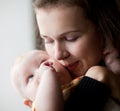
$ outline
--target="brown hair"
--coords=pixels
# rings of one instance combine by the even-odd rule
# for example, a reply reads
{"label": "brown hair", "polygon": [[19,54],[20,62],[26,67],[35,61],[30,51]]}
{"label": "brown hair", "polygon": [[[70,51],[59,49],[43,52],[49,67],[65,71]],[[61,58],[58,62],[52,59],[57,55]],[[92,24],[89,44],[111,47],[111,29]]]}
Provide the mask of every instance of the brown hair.
{"label": "brown hair", "polygon": [[45,8],[49,6],[58,6],[62,5],[71,7],[76,6],[82,8],[83,8],[84,11],[87,17],[98,29],[103,38],[102,38],[105,44],[104,45],[105,48],[108,40],[109,41],[111,45],[112,44],[114,48],[116,48],[119,52],[120,54],[120,44],[119,46],[120,38],[120,10],[118,8],[118,4],[117,6],[118,0],[117,2],[114,0],[34,0],[33,4],[34,8]]}

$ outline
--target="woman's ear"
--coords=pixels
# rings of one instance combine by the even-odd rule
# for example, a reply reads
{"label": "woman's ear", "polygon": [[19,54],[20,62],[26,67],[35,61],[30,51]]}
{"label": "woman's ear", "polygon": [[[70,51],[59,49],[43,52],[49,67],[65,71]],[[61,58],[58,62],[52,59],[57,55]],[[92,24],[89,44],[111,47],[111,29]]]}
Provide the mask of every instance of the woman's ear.
{"label": "woman's ear", "polygon": [[23,103],[27,106],[31,108],[32,108],[32,101],[28,99],[24,99]]}

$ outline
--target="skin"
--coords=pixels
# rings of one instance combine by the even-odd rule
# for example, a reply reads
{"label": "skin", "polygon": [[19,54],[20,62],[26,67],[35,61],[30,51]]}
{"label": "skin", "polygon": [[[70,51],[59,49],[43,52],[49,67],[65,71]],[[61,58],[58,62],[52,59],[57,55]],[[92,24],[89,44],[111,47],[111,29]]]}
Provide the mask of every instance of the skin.
{"label": "skin", "polygon": [[108,48],[108,49],[104,51],[104,57],[106,65],[110,70],[120,78],[120,58],[118,53],[116,49],[112,48]]}
{"label": "skin", "polygon": [[[49,57],[46,52],[40,51],[32,51],[23,56],[21,60],[15,64],[14,68],[12,69],[14,70],[11,75],[12,80],[14,85],[20,93],[24,98],[24,104],[29,106],[30,108],[31,106],[33,101],[34,101],[38,91],[44,94],[45,91],[39,91],[39,88],[43,86],[46,87],[46,90],[51,91],[51,87],[49,86],[56,87],[69,83],[71,80],[71,78],[67,70],[60,64],[56,61],[52,59],[49,59]],[[60,91],[61,88],[58,88],[55,90],[54,89],[54,94],[55,92],[56,91],[60,92],[61,95],[62,93]],[[54,80],[53,82],[47,83],[50,82],[46,80],[50,80],[50,81]],[[41,84],[46,84],[40,86],[41,82],[43,83]],[[45,74],[46,76],[43,77],[43,75]],[[56,85],[59,83],[61,85]],[[43,78],[43,80],[41,79]],[[56,82],[57,81],[59,82]],[[54,84],[55,83],[57,84]]]}
{"label": "skin", "polygon": [[[99,64],[102,59],[102,48],[101,44],[100,35],[97,30],[97,29],[85,16],[83,10],[79,8],[77,7],[71,7],[60,6],[56,7],[48,7],[37,9],[36,10],[36,16],[40,32],[41,37],[44,39],[45,45],[46,50],[50,56],[51,57],[57,60],[65,67],[71,72],[71,76],[74,78],[85,75],[85,72],[87,76],[91,75],[91,77],[103,82],[104,82],[105,78],[108,78],[108,70],[107,72],[105,67],[105,69],[99,66],[98,67],[94,67],[95,65],[99,65]],[[116,86],[116,84],[109,84],[111,81],[111,83],[115,83],[116,82],[112,80],[114,79],[110,79],[107,83],[112,87]],[[54,111],[58,111],[55,108]],[[52,106],[58,106],[56,105],[52,104],[54,105]],[[45,102],[49,103],[48,101]],[[79,9],[79,13],[78,10],[78,8]],[[90,70],[87,69],[91,68],[90,69]],[[90,71],[90,73],[87,72]]]}
{"label": "skin", "polygon": [[[32,111],[63,111],[64,105],[63,93],[62,92],[61,87],[58,76],[57,75],[55,69],[54,69],[51,67],[48,66],[51,64],[44,65],[47,63],[43,64],[40,66],[43,67],[45,69],[41,81],[39,86],[38,89],[35,100],[34,99],[35,106],[35,110]],[[49,73],[49,77],[48,75]],[[34,107],[33,108],[34,110]]]}
{"label": "skin", "polygon": [[[92,66],[97,65],[99,64],[102,57],[101,44],[99,34],[95,27],[85,16],[83,10],[77,7],[71,7],[59,6],[57,7],[52,7],[36,9],[36,16],[40,32],[41,37],[44,39],[45,45],[46,50],[50,56],[56,59],[65,67],[72,73],[72,77],[75,78],[79,76],[85,75],[85,72]],[[79,9],[79,13],[78,11]]]}
{"label": "skin", "polygon": [[[112,90],[112,95],[116,98],[120,98],[119,90],[119,86],[118,85],[119,81],[117,77],[108,71],[105,71],[104,68],[98,68],[97,68],[93,66],[99,65],[99,67],[100,67],[100,61],[104,59],[108,66],[112,67],[113,65],[108,63],[107,60],[108,60],[105,56],[105,50],[103,50],[103,44],[101,39],[99,38],[102,38],[97,29],[91,21],[87,19],[82,8],[74,6],[73,7],[69,7],[62,5],[60,5],[56,7],[52,6],[50,6],[43,8],[36,8],[36,16],[39,29],[41,38],[43,38],[44,42],[45,48],[50,57],[54,58],[57,60],[65,67],[71,72],[71,76],[74,78],[85,75],[88,69],[92,67],[93,67],[94,70],[92,70],[89,74],[90,77],[94,78],[103,82],[110,86]],[[99,76],[98,74],[99,71]]]}

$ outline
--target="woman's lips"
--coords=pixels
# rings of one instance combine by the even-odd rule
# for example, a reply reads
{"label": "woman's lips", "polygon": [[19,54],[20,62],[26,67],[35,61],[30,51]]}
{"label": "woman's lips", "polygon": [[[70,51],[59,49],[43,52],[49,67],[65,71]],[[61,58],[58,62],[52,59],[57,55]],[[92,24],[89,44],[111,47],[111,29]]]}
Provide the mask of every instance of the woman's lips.
{"label": "woman's lips", "polygon": [[67,69],[71,71],[75,70],[77,67],[79,62],[77,61],[73,63],[68,65],[69,66],[66,66]]}

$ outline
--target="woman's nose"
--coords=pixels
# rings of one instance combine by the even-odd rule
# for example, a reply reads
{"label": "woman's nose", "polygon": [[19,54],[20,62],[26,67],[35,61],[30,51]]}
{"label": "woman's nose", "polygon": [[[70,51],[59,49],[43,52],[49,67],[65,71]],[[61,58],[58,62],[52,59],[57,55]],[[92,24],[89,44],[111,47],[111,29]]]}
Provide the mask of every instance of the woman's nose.
{"label": "woman's nose", "polygon": [[60,44],[56,44],[55,46],[54,53],[54,58],[58,60],[62,60],[68,57],[69,57],[69,52],[64,45],[59,43]]}

